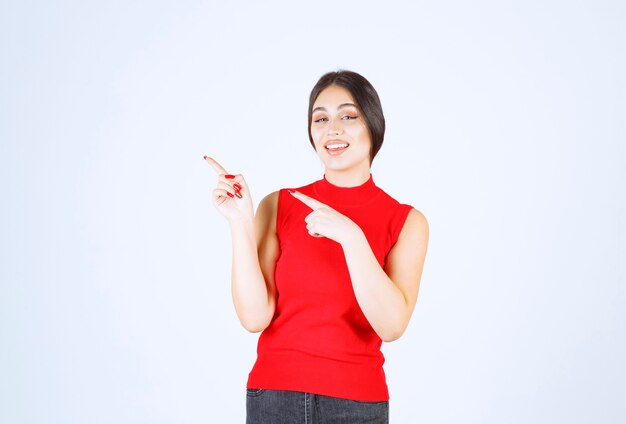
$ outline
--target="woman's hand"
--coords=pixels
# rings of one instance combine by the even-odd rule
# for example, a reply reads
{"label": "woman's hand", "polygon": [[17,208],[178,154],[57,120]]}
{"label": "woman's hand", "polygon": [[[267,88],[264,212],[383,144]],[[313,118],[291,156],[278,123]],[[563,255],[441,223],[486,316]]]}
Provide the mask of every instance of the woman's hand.
{"label": "woman's hand", "polygon": [[240,221],[254,221],[254,214],[252,200],[249,189],[242,174],[231,175],[216,161],[212,157],[204,156],[204,158],[212,167],[218,176],[217,186],[213,191],[213,203],[216,208],[230,223]]}
{"label": "woman's hand", "polygon": [[310,235],[317,237],[326,237],[343,245],[355,236],[363,233],[360,227],[354,221],[327,205],[309,196],[294,190],[289,192],[296,198],[308,206],[313,210],[305,219],[307,229]]}

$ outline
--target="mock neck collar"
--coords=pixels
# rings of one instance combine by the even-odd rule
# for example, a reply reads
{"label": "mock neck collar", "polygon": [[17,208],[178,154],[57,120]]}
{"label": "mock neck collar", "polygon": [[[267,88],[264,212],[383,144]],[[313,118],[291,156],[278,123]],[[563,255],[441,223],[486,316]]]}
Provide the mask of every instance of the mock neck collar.
{"label": "mock neck collar", "polygon": [[380,188],[375,185],[371,172],[369,178],[365,183],[358,186],[348,187],[337,186],[329,182],[324,174],[323,178],[314,183],[313,187],[321,202],[328,202],[331,208],[333,204],[340,205],[351,206],[364,204],[369,202],[374,196],[380,192]]}

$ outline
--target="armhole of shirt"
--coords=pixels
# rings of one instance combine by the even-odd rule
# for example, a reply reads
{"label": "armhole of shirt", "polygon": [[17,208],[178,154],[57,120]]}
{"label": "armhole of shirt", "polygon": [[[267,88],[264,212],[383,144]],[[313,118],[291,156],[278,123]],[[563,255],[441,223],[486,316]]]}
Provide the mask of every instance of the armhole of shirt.
{"label": "armhole of shirt", "polygon": [[409,213],[413,208],[413,206],[406,204],[400,204],[397,208],[395,215],[394,213],[393,223],[392,244],[392,248],[396,243],[403,228]]}

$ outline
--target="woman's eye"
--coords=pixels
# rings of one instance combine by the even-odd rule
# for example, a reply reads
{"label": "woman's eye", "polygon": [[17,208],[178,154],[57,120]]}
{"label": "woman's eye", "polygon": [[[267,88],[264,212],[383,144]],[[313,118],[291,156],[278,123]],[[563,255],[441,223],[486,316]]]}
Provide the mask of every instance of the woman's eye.
{"label": "woman's eye", "polygon": [[356,116],[347,115],[342,118],[343,119],[350,120],[355,119],[358,117]]}
{"label": "woman's eye", "polygon": [[318,118],[313,121],[315,122],[322,122],[327,120],[327,118],[323,117],[319,118]]}

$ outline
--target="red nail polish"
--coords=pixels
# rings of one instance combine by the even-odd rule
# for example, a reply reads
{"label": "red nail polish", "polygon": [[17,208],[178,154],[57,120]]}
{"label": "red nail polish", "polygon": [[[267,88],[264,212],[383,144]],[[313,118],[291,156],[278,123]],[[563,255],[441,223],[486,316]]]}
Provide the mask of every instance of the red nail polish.
{"label": "red nail polish", "polygon": [[233,185],[233,186],[237,191],[241,190],[242,187],[238,184],[236,183],[234,184]]}
{"label": "red nail polish", "polygon": [[242,198],[242,196],[239,191],[236,191],[235,194],[238,198]]}
{"label": "red nail polish", "polygon": [[288,189],[289,193],[293,193],[296,191],[294,190],[289,189],[289,191]]}
{"label": "red nail polish", "polygon": [[224,176],[226,177],[224,178],[232,179],[236,178],[234,177],[236,176],[228,174]]}
{"label": "red nail polish", "polygon": [[206,161],[207,156],[205,155],[203,157]]}
{"label": "red nail polish", "polygon": [[229,193],[231,192],[226,192],[228,193],[226,194],[232,198],[234,198],[233,194]]}

